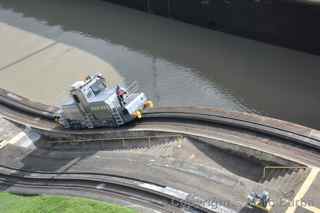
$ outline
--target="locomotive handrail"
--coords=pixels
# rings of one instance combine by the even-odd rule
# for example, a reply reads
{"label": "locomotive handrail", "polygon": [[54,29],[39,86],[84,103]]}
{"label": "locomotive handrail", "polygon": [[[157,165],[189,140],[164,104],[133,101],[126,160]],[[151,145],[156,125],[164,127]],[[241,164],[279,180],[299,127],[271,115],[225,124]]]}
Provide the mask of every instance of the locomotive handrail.
{"label": "locomotive handrail", "polygon": [[135,93],[137,93],[139,90],[139,86],[137,81],[132,81],[127,88],[127,92],[129,95]]}

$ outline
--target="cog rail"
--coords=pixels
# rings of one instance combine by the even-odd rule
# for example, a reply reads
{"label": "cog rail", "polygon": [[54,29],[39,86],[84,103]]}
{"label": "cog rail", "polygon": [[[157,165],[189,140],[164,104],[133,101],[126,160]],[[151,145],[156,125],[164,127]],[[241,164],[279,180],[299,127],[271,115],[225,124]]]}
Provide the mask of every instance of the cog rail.
{"label": "cog rail", "polygon": [[151,206],[156,205],[161,208],[165,212],[172,212],[172,208],[186,208],[194,210],[197,212],[210,213],[218,212],[217,206],[212,206],[189,199],[189,194],[185,192],[142,180],[128,177],[99,173],[77,172],[60,173],[50,172],[35,172],[24,170],[11,168],[6,166],[0,166],[0,185],[4,185],[8,187],[13,186],[16,188],[32,189],[33,193],[35,189],[47,189],[58,188],[64,190],[74,189],[80,192],[85,191],[92,190],[96,193],[101,193],[103,194],[107,192],[121,195],[136,201],[138,200],[146,205],[146,203]]}
{"label": "cog rail", "polygon": [[[300,145],[310,147],[319,150],[320,148],[320,131],[292,123],[257,115],[237,112],[228,112],[220,110],[215,110],[210,108],[188,107],[170,107],[166,108],[156,108],[144,112],[144,119],[140,122],[156,121],[160,121],[164,119],[189,122],[201,122],[207,125],[222,125],[230,128],[230,127],[275,137],[286,140],[292,141]],[[2,89],[0,89],[0,105],[2,105],[20,113],[30,115],[50,122],[54,122],[54,115],[58,108],[54,106],[50,106],[33,102],[28,99]],[[26,119],[19,121],[16,115],[11,115],[6,113],[2,113],[0,109],[0,113],[9,120],[25,125],[29,125]],[[32,127],[42,129],[40,121],[38,127]],[[87,130],[82,132],[86,135],[89,131]],[[106,129],[106,131],[110,131],[110,129]]]}

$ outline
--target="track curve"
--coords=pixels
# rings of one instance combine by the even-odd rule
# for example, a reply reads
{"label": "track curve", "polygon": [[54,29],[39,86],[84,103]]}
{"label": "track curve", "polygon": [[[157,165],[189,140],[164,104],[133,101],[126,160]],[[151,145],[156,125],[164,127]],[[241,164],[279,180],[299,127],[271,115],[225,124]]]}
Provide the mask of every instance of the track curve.
{"label": "track curve", "polygon": [[[65,130],[54,121],[54,114],[58,109],[57,107],[36,103],[0,88],[0,114],[5,118],[19,124],[30,127],[46,136],[57,138],[62,138],[66,141],[75,141],[80,140],[85,141],[108,138],[128,138],[136,136],[140,134],[145,135],[156,135],[160,133],[167,133],[180,134],[189,137],[204,138],[209,144],[222,143],[236,144],[243,147],[253,149],[296,162],[311,166],[320,166],[320,157],[319,153],[320,143],[320,135],[319,131],[313,129],[288,122],[252,114],[236,112],[228,112],[211,108],[189,107],[178,107],[156,108],[145,112],[142,120],[117,129],[104,128],[88,130]],[[60,181],[61,186],[76,182],[82,182],[76,187],[85,189],[87,183],[94,183],[94,187],[100,184],[113,184],[120,189],[129,189],[138,193],[148,193],[153,196],[158,196],[158,200],[166,200],[166,203],[170,202],[177,203],[181,206],[191,201],[183,201],[178,197],[172,197],[172,194],[163,194],[163,191],[153,190],[166,188],[153,183],[144,182],[141,180],[131,180],[125,177],[115,177],[107,176],[113,180],[118,179],[125,180],[125,186],[120,183],[112,183],[107,180],[101,180],[102,175],[98,174],[91,174],[79,173],[75,174],[49,173],[43,174],[17,170],[0,166],[0,182],[5,183],[12,180],[16,180],[14,184],[21,183],[21,186],[31,186],[38,182],[54,186],[54,181]],[[200,206],[196,203],[191,203],[191,206],[199,211],[206,212],[214,212],[206,206]],[[138,182],[151,185],[156,187],[145,189],[141,189],[134,184]],[[133,185],[128,185],[128,181],[134,181]],[[129,196],[135,196],[134,193]]]}
{"label": "track curve", "polygon": [[16,169],[4,166],[0,166],[0,185],[9,187],[12,185],[26,189],[33,189],[37,191],[37,189],[50,189],[57,188],[65,190],[76,190],[80,192],[84,192],[89,190],[106,195],[110,196],[110,194],[121,196],[128,200],[138,202],[151,207],[155,206],[163,212],[173,212],[176,207],[176,209],[185,208],[189,208],[197,212],[212,213],[219,211],[214,207],[212,207],[203,203],[199,203],[189,198],[187,193],[164,186],[141,180],[118,176],[99,173],[90,173],[80,172],[76,173],[36,172]]}
{"label": "track curve", "polygon": [[[144,120],[141,122],[146,122],[146,120],[150,120],[154,121],[167,119],[199,122],[206,122],[209,124],[217,124],[251,131],[277,137],[288,140],[294,141],[300,144],[318,149],[320,148],[320,132],[316,130],[299,125],[267,117],[252,114],[236,112],[228,112],[211,108],[189,107],[167,107],[165,108],[158,108],[149,110],[144,113]],[[61,133],[65,132],[69,134],[73,132],[79,134],[77,131],[64,130],[54,123],[54,114],[58,109],[58,107],[43,104],[30,101],[29,99],[23,97],[0,88],[0,104],[12,110],[9,113],[2,110],[0,112],[5,118],[24,125],[36,128],[49,130],[50,128],[58,130],[59,129]],[[34,123],[21,119],[18,117],[13,115],[18,113],[23,114],[27,114],[36,117],[40,121],[44,120],[52,124],[46,127],[39,122],[38,121],[38,126]],[[82,131],[83,134],[88,134],[88,131]],[[98,130],[103,132],[103,129]]]}
{"label": "track curve", "polygon": [[[157,108],[146,111],[142,120],[117,129],[104,128],[85,130],[68,130],[63,128],[54,121],[54,114],[58,108],[56,107],[33,102],[28,99],[0,88],[0,114],[5,118],[16,123],[33,128],[40,133],[46,136],[57,138],[81,139],[104,138],[128,138],[146,134],[151,135],[155,135],[163,133],[181,134],[186,136],[197,137],[212,139],[229,143],[234,143],[241,146],[248,147],[271,154],[276,154],[284,158],[295,159],[302,163],[320,166],[320,158],[318,154],[320,147],[320,131],[288,122],[283,121],[258,115],[238,112],[228,112],[211,108],[191,107],[175,107]],[[264,142],[267,137],[269,142]],[[285,146],[283,142],[287,143]]]}

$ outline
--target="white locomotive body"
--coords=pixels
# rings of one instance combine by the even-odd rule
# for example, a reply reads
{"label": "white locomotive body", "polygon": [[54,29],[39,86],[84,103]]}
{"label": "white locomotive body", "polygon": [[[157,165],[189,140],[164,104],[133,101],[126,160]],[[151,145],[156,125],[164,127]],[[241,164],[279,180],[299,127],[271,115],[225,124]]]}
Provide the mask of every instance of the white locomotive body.
{"label": "white locomotive body", "polygon": [[70,95],[70,100],[62,105],[56,116],[58,122],[66,128],[75,129],[95,128],[102,127],[119,127],[137,118],[141,118],[143,110],[148,107],[152,107],[153,103],[147,99],[146,95],[141,92],[137,92],[137,88],[133,85],[129,88],[117,86],[109,88],[107,86],[104,77],[100,74],[95,74],[95,75],[87,77],[85,81],[77,81],[71,86]]}

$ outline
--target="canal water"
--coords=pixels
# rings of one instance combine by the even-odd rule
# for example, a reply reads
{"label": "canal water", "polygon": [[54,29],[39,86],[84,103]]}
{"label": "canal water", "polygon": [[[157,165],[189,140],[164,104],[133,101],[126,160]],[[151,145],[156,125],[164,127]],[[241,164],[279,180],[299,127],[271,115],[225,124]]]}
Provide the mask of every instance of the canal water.
{"label": "canal water", "polygon": [[[315,128],[320,129],[320,83],[320,57],[222,33],[152,15],[115,5],[99,0],[30,0],[26,1],[16,0],[0,0],[0,22],[54,41],[74,47],[91,54],[109,64],[117,74],[127,81],[137,80],[141,87],[158,106],[208,106],[230,110],[252,112],[298,123]],[[31,70],[25,70],[19,74],[20,78],[33,85],[42,85],[39,90],[45,85],[46,89],[42,99],[58,105],[56,95],[64,92],[68,87],[67,82],[62,80],[66,76],[73,76],[76,71],[67,69],[55,76],[54,84],[47,77],[45,72],[33,75]],[[27,85],[17,83],[14,71],[3,69],[0,73],[0,87],[13,88],[20,94],[32,99],[34,94],[28,94],[26,89]],[[80,65],[79,72],[86,72]],[[88,70],[89,74],[94,70]],[[7,50],[1,49],[2,53]]]}

